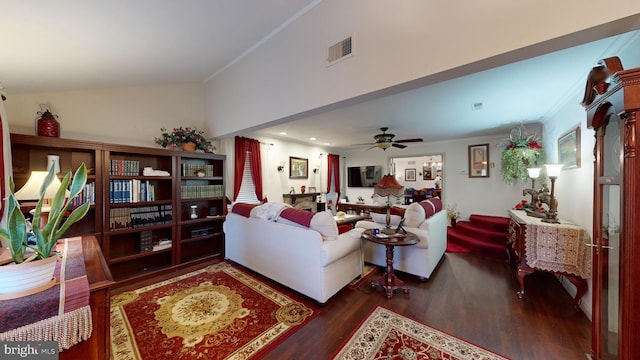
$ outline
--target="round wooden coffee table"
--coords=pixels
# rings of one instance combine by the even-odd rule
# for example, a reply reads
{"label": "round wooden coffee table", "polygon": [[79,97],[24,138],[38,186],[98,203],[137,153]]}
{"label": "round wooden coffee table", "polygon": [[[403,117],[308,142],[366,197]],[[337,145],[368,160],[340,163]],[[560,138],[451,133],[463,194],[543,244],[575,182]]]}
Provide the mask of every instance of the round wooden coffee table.
{"label": "round wooden coffee table", "polygon": [[392,298],[393,294],[396,289],[402,289],[405,294],[409,294],[409,288],[404,286],[404,282],[399,279],[395,276],[393,267],[394,249],[397,246],[406,246],[418,244],[418,238],[415,234],[408,232],[405,234],[390,234],[386,235],[381,233],[377,235],[373,235],[373,229],[367,229],[362,234],[362,238],[375,243],[381,244],[386,246],[386,267],[384,275],[378,279],[372,280],[371,285],[373,287],[381,286],[385,290],[386,296],[388,299]]}

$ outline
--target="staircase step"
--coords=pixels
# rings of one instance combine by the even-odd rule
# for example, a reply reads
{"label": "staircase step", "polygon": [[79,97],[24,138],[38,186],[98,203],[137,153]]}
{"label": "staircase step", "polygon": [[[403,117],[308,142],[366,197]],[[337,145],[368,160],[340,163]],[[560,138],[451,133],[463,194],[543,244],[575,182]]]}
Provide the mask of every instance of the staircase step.
{"label": "staircase step", "polygon": [[480,227],[499,232],[507,233],[508,229],[509,219],[508,217],[494,216],[487,215],[471,214],[468,221],[479,227]]}
{"label": "staircase step", "polygon": [[484,237],[488,241],[494,243],[498,245],[505,245],[507,242],[507,232],[499,232],[492,229],[477,226],[473,223],[468,221],[458,221],[455,228],[459,232],[471,236],[479,237]]}
{"label": "staircase step", "polygon": [[468,249],[472,252],[477,254],[495,259],[506,261],[508,258],[506,244],[501,245],[489,242],[485,238],[468,235],[452,227],[448,227],[447,232],[447,241],[454,243],[464,248]]}

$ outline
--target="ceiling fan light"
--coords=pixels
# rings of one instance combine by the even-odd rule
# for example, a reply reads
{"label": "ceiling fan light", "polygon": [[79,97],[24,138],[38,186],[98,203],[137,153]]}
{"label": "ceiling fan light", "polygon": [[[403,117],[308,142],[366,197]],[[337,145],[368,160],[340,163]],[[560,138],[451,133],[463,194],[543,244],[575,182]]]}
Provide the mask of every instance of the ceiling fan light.
{"label": "ceiling fan light", "polygon": [[377,143],[377,147],[381,149],[385,150],[393,145],[392,144],[391,142],[379,142],[381,143]]}

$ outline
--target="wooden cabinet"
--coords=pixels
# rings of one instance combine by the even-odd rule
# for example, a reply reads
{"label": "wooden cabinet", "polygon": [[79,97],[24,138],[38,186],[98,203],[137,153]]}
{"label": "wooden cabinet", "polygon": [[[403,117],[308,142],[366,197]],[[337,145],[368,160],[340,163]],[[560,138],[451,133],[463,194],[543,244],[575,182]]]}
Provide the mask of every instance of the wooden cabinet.
{"label": "wooden cabinet", "polygon": [[[88,182],[93,204],[88,215],[69,229],[65,236],[94,235],[99,241],[103,253],[114,279],[120,283],[135,281],[183,266],[192,265],[197,262],[224,258],[224,237],[222,226],[226,212],[226,198],[224,194],[224,174],[226,157],[222,155],[179,151],[27,135],[11,134],[13,173],[17,190],[25,183],[31,170],[47,170],[47,155],[60,155],[61,175],[70,170],[75,170],[83,161],[90,170]],[[25,213],[36,204],[23,203],[21,207]],[[191,218],[192,206],[195,211],[195,218]]]}
{"label": "wooden cabinet", "polygon": [[109,359],[110,337],[110,288],[114,283],[108,267],[98,243],[94,236],[83,236],[82,241],[83,253],[90,295],[89,300],[92,312],[92,322],[93,330],[90,338],[60,353],[60,360],[82,358],[102,360]]}
{"label": "wooden cabinet", "polygon": [[222,227],[225,218],[226,204],[226,198],[224,194],[224,180],[225,156],[194,153],[183,153],[178,158],[179,167],[178,172],[177,228],[177,239],[175,255],[177,262],[182,264],[200,260],[218,257],[224,257],[224,235]]}
{"label": "wooden cabinet", "polygon": [[[88,170],[87,186],[83,194],[92,204],[87,215],[83,219],[76,223],[65,233],[66,238],[81,235],[95,235],[100,241],[102,232],[101,226],[102,220],[102,209],[101,205],[102,191],[102,144],[94,142],[14,134],[10,134],[13,170],[12,174],[16,190],[20,189],[26,182],[32,171],[48,171],[47,160],[48,155],[59,155],[60,172],[58,176],[63,177],[69,171],[73,172],[84,162]],[[36,200],[32,201],[20,201],[22,211],[26,213],[35,207]]]}
{"label": "wooden cabinet", "polygon": [[640,67],[624,71],[619,59],[615,57],[602,60],[598,66],[593,68],[588,78],[583,104],[587,112],[587,126],[595,130],[594,200],[593,223],[593,299],[592,322],[592,358],[597,359],[637,359],[637,347],[640,342],[640,313],[636,310],[640,300],[640,239],[637,235],[640,229],[640,195],[637,190],[640,185],[640,171],[638,134],[640,134]]}
{"label": "wooden cabinet", "polygon": [[[105,212],[103,227],[104,236],[103,249],[113,275],[117,281],[134,279],[174,265],[173,254],[175,239],[174,201],[175,197],[175,153],[158,149],[111,145],[104,145],[105,171],[105,188],[103,201]],[[146,167],[148,175],[144,175]]]}

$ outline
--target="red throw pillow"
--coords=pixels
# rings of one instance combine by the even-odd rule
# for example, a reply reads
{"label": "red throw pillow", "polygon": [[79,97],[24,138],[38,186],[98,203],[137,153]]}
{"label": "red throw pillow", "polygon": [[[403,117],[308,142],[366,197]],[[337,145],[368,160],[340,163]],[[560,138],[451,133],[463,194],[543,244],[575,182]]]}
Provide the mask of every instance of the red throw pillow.
{"label": "red throw pillow", "polygon": [[434,197],[429,199],[421,201],[420,204],[424,209],[425,211],[425,219],[427,219],[439,211],[442,210],[442,204],[441,199],[437,197]]}
{"label": "red throw pillow", "polygon": [[292,208],[286,208],[281,211],[279,216],[283,218],[301,225],[306,227],[310,227],[311,221],[315,213],[309,211]]}
{"label": "red throw pillow", "polygon": [[338,225],[338,233],[341,234],[350,231],[352,229],[351,225],[348,224]]}
{"label": "red throw pillow", "polygon": [[251,210],[255,207],[259,205],[257,204],[239,203],[235,203],[232,208],[232,212],[245,217],[250,217]]}

